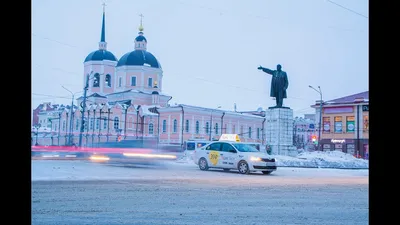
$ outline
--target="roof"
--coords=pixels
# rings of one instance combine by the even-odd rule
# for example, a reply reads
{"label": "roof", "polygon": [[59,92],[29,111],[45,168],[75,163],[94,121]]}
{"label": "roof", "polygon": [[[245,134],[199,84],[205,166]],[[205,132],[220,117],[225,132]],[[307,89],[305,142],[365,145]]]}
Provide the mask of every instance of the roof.
{"label": "roof", "polygon": [[360,93],[347,96],[343,97],[328,101],[326,102],[333,104],[339,104],[354,103],[356,99],[364,99],[364,101],[368,101],[369,97],[369,91],[365,91]]}
{"label": "roof", "polygon": [[117,67],[122,66],[142,66],[147,65],[154,68],[161,68],[161,67],[157,59],[150,52],[143,50],[134,50],[134,51],[126,53],[126,54],[122,56],[118,62]]}
{"label": "roof", "polygon": [[97,50],[92,52],[86,57],[84,62],[93,61],[100,61],[107,60],[114,61],[118,61],[114,54],[109,51],[105,50]]}

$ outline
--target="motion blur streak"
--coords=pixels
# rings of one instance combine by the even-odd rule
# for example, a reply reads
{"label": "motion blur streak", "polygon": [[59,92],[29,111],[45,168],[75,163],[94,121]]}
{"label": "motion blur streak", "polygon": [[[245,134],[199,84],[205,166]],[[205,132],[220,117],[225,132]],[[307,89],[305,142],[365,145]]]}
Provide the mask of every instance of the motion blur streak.
{"label": "motion blur streak", "polygon": [[124,156],[135,157],[153,158],[162,158],[171,159],[175,159],[178,158],[174,155],[167,155],[155,154],[151,154],[135,153],[123,153]]}
{"label": "motion blur streak", "polygon": [[92,155],[91,157],[90,155],[90,160],[97,161],[106,161],[110,160],[110,158],[105,156],[100,156]]}
{"label": "motion blur streak", "polygon": [[150,153],[154,150],[146,148],[99,148],[81,147],[61,146],[32,146],[32,151],[37,152],[74,152],[95,153],[124,153],[128,152],[139,153],[144,153],[142,154]]}

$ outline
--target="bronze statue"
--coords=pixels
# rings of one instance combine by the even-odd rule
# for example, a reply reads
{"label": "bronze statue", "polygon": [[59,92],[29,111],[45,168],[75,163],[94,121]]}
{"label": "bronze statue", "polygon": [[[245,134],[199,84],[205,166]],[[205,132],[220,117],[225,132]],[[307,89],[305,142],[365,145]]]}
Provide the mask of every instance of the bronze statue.
{"label": "bronze statue", "polygon": [[288,87],[288,80],[286,72],[282,71],[281,68],[282,68],[280,64],[277,65],[277,70],[273,70],[259,66],[258,69],[263,71],[264,72],[272,75],[270,94],[271,97],[275,97],[276,102],[276,106],[274,107],[269,107],[272,108],[282,108],[283,102],[283,98],[287,98],[287,95],[286,90]]}

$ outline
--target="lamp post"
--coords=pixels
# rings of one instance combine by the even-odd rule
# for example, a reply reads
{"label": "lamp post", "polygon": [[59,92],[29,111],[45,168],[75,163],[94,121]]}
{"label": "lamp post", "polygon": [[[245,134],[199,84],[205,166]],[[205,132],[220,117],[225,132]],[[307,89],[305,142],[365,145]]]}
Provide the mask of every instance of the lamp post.
{"label": "lamp post", "polygon": [[70,124],[69,133],[68,137],[69,135],[68,141],[69,145],[72,145],[71,141],[71,137],[73,130],[73,119],[74,115],[73,113],[74,99],[74,95],[83,91],[79,91],[74,93],[68,89],[63,86],[61,87],[64,88],[66,90],[71,93],[72,97],[71,103],[70,118]]}
{"label": "lamp post", "polygon": [[[81,125],[79,135],[79,147],[83,146],[82,145],[82,138],[84,130],[84,117],[86,106],[87,91],[89,86],[89,80],[90,80],[96,77],[94,77],[90,78],[93,73],[93,71],[91,71],[89,75],[88,73],[86,76],[86,80],[83,92],[84,92],[83,100],[81,104],[82,110],[81,116],[82,114],[81,121]],[[99,76],[101,75],[105,75],[103,74],[99,74]]]}
{"label": "lamp post", "polygon": [[37,147],[38,143],[38,131],[41,126],[40,124],[36,124],[37,125],[34,125],[35,130],[36,128],[36,142],[35,144]]}
{"label": "lamp post", "polygon": [[221,108],[221,106],[219,106],[215,109],[212,109],[211,114],[210,118],[211,117],[210,121],[211,119],[210,124],[210,130],[209,141],[212,141],[212,131],[213,127],[212,120],[213,111],[217,109]]}
{"label": "lamp post", "polygon": [[318,86],[318,90],[310,85],[309,86],[310,88],[314,90],[320,94],[320,113],[318,114],[320,114],[318,133],[319,131],[318,138],[318,148],[316,148],[320,151],[321,151],[321,147],[319,146],[321,146],[320,142],[321,138],[322,120],[322,103],[323,105],[322,96],[322,92],[320,86]]}

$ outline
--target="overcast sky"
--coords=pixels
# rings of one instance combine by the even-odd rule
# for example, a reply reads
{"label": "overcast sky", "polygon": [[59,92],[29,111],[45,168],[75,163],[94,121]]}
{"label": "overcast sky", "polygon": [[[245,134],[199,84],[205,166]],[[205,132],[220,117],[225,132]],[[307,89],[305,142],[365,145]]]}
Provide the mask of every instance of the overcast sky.
{"label": "overcast sky", "polygon": [[[296,117],[315,112],[310,106],[319,98],[319,94],[307,86],[321,87],[324,101],[362,92],[368,90],[368,0],[362,0],[163,0],[108,0],[106,8],[106,40],[109,49],[118,59],[128,52],[133,51],[133,41],[137,35],[140,22],[139,14],[143,14],[144,35],[148,42],[147,48],[161,63],[163,70],[163,93],[173,96],[170,103],[186,104],[212,108],[222,106],[222,109],[232,110],[235,102],[239,111],[255,110],[260,106],[264,108],[275,105],[275,101],[269,96],[271,76],[256,69],[260,65],[275,70],[277,64],[281,64],[289,79],[288,98],[284,100],[284,105],[293,109]],[[102,0],[32,0],[32,108],[45,101],[56,103],[70,104],[71,94],[61,87],[62,85],[74,92],[83,91],[83,61],[90,52],[97,50],[100,39],[102,12]]]}

